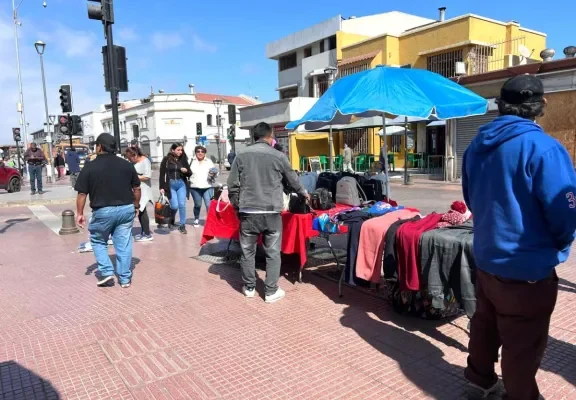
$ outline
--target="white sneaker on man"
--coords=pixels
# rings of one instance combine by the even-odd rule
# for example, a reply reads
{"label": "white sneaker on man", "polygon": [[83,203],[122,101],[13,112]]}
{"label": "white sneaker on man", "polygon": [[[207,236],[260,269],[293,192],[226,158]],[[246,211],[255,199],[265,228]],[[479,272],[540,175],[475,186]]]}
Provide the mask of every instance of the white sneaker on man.
{"label": "white sneaker on man", "polygon": [[268,303],[273,303],[278,301],[284,298],[286,294],[285,291],[280,288],[278,288],[276,292],[274,294],[268,295],[265,296],[265,302]]}
{"label": "white sneaker on man", "polygon": [[256,293],[255,288],[249,289],[244,287],[243,290],[243,294],[248,298],[254,298]]}

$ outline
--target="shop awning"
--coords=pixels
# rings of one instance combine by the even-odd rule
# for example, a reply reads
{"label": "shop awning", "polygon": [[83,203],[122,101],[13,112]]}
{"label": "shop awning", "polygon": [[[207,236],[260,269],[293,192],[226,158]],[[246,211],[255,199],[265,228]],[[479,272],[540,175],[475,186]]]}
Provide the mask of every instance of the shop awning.
{"label": "shop awning", "polygon": [[279,91],[292,88],[298,87],[298,83],[293,83],[295,84],[291,84],[276,88],[276,89],[274,90]]}
{"label": "shop awning", "polygon": [[434,121],[428,124],[427,127],[444,126],[446,125],[446,121],[440,120],[436,121]]}

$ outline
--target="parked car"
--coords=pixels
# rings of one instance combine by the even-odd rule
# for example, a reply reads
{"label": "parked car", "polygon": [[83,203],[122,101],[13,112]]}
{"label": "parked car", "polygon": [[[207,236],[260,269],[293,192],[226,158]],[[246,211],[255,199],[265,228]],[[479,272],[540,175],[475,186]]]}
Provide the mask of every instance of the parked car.
{"label": "parked car", "polygon": [[20,191],[22,182],[22,177],[19,171],[15,168],[10,167],[6,165],[2,162],[0,162],[0,189],[4,189],[11,193]]}

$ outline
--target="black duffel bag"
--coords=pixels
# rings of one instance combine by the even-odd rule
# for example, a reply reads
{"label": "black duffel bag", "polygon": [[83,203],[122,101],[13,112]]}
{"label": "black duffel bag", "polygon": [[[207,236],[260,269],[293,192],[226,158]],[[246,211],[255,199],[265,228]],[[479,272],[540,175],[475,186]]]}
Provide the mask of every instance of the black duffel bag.
{"label": "black duffel bag", "polygon": [[311,212],[310,207],[307,202],[306,198],[295,193],[291,193],[289,203],[289,212],[296,214],[307,214]]}
{"label": "black duffel bag", "polygon": [[310,196],[310,200],[311,206],[314,210],[328,210],[333,208],[333,198],[332,194],[328,189],[324,188],[319,188],[312,192]]}

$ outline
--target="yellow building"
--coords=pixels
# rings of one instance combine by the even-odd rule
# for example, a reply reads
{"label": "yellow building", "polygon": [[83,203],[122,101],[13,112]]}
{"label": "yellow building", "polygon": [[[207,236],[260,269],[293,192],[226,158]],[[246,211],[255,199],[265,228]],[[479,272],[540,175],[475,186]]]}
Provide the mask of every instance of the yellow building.
{"label": "yellow building", "polygon": [[[342,77],[382,65],[427,69],[447,77],[462,75],[473,75],[533,62],[546,47],[546,34],[523,28],[516,21],[502,22],[471,14],[443,20],[444,10],[441,9],[440,20],[436,22],[408,30],[399,34],[385,34],[352,43],[342,48],[338,69],[338,77]],[[415,134],[408,141],[409,152],[437,156],[444,156],[445,128],[439,124],[431,128],[423,124],[412,124],[411,129]],[[357,136],[366,136],[367,147],[360,150],[378,156],[382,141],[377,134],[378,129],[365,129],[361,132],[353,132]],[[387,144],[390,152],[394,153],[396,166],[404,167],[404,136],[387,136]]]}

